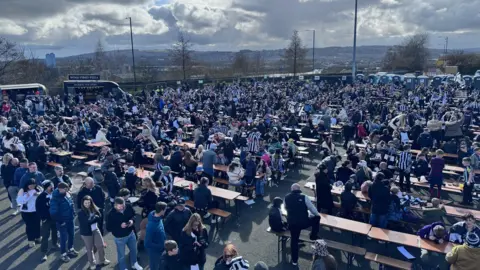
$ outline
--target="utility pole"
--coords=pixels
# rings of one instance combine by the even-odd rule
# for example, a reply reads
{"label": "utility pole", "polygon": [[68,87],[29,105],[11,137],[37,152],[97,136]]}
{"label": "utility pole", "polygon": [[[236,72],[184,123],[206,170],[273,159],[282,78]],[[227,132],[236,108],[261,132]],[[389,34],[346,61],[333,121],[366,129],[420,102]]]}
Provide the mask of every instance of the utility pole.
{"label": "utility pole", "polygon": [[311,30],[313,31],[313,43],[312,48],[313,46],[312,50],[313,54],[312,67],[312,71],[315,72],[315,29]]}
{"label": "utility pole", "polygon": [[354,82],[356,78],[356,45],[357,27],[357,20],[358,4],[358,0],[355,0],[355,4],[354,21],[354,30],[353,47],[353,51],[352,70],[352,82]]}
{"label": "utility pole", "polygon": [[136,78],[135,61],[134,50],[133,37],[132,22],[132,18],[130,17],[126,18],[129,19],[130,27],[131,45],[132,56],[132,60],[133,66],[132,66],[134,78],[134,88],[136,92],[137,88],[136,90],[137,84]]}

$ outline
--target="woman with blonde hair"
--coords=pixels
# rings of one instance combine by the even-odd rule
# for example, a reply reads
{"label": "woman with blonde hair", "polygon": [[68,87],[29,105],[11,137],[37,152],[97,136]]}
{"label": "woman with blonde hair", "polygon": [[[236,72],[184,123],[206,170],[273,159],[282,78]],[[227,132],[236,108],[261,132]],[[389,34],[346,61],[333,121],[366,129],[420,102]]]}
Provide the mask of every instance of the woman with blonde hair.
{"label": "woman with blonde hair", "polygon": [[203,270],[206,260],[206,255],[205,250],[209,245],[209,239],[207,230],[205,226],[203,225],[202,220],[199,214],[197,213],[192,215],[182,231],[179,242],[179,248],[182,252],[180,254],[181,260],[186,266],[190,266],[191,269],[195,269],[196,266],[198,270]]}
{"label": "woman with blonde hair", "polygon": [[[82,200],[81,205],[81,211],[78,212],[78,218],[79,224],[80,234],[84,242],[86,248],[88,260],[90,264],[89,270],[96,269],[97,265],[104,266],[110,263],[105,257],[105,243],[103,239],[102,235],[99,229],[101,218],[101,213],[99,209],[95,204],[90,196],[86,195]],[[98,253],[98,261],[96,261],[94,252],[95,248]]]}
{"label": "woman with blonde hair", "polygon": [[199,145],[194,156],[194,159],[198,160],[202,160],[204,151],[204,149],[203,145]]}
{"label": "woman with blonde hair", "polygon": [[219,258],[217,260],[215,263],[214,270],[228,270],[232,269],[245,270],[249,269],[249,263],[247,260],[243,259],[243,257],[238,255],[238,253],[237,249],[232,243],[226,245],[223,251],[223,255]]}
{"label": "woman with blonde hair", "polygon": [[146,217],[149,213],[155,209],[155,205],[158,199],[159,191],[155,184],[155,182],[150,177],[146,177],[142,179],[142,186],[144,189],[138,202],[138,205],[143,208],[142,213],[142,217]]}

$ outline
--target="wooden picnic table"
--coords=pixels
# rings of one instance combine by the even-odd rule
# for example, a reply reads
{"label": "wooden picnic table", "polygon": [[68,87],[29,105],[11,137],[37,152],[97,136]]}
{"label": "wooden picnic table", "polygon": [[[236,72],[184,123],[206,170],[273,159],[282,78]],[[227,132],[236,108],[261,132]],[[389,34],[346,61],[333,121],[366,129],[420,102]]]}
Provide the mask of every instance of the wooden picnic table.
{"label": "wooden picnic table", "polygon": [[73,154],[73,152],[63,151],[58,151],[56,152],[51,152],[52,155],[55,155],[61,157],[69,156]]}
{"label": "wooden picnic table", "polygon": [[152,159],[154,158],[155,154],[154,152],[144,152],[145,157]]}
{"label": "wooden picnic table", "polygon": [[308,149],[308,147],[300,146],[298,146],[297,149],[299,151],[307,151]]}
{"label": "wooden picnic table", "polygon": [[102,147],[110,145],[110,143],[104,142],[91,142],[86,145],[89,147]]}
{"label": "wooden picnic table", "polygon": [[476,218],[474,219],[480,220],[480,211],[476,210],[463,208],[450,206],[444,206],[445,211],[448,216],[458,217],[462,217],[467,214],[471,214]]}
{"label": "wooden picnic table", "polygon": [[142,179],[146,177],[152,177],[154,173],[154,172],[142,169],[138,169],[137,167],[136,172],[136,176]]}
{"label": "wooden picnic table", "polygon": [[300,137],[300,141],[311,143],[316,143],[320,140],[318,139],[310,138]]}
{"label": "wooden picnic table", "polygon": [[184,142],[179,142],[175,140],[176,141],[172,141],[172,144],[175,145],[182,147],[186,145],[189,149],[196,149],[195,145],[194,143]]}
{"label": "wooden picnic table", "polygon": [[[213,196],[227,200],[235,200],[238,196],[242,195],[238,192],[237,192],[212,186],[208,186],[208,187],[212,193],[212,197]],[[193,189],[197,188],[197,184],[191,181],[186,180],[182,178],[176,177],[174,181],[174,185],[175,187],[184,188],[189,188],[190,184],[191,184]]]}
{"label": "wooden picnic table", "polygon": [[89,166],[100,167],[101,167],[102,164],[103,163],[97,160],[92,160],[90,161],[83,163],[87,165]]}
{"label": "wooden picnic table", "polygon": [[424,249],[434,252],[443,253],[445,254],[451,251],[454,245],[449,242],[445,242],[442,244],[436,244],[435,242],[423,239],[416,235],[408,234],[390,230],[372,227],[368,235],[370,237],[377,240],[404,245],[417,248]]}
{"label": "wooden picnic table", "polygon": [[349,231],[357,234],[366,235],[368,234],[372,227],[372,225],[365,223],[342,218],[330,215],[324,214],[320,214],[321,218],[320,221],[320,225],[322,225],[342,230],[347,231]]}

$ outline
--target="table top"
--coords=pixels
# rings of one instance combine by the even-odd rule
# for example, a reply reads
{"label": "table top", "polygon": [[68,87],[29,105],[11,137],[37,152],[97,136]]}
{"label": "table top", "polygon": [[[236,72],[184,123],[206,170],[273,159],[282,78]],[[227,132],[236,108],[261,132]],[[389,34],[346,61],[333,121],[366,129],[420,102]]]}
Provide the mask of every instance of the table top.
{"label": "table top", "polygon": [[458,172],[463,172],[464,170],[464,168],[457,166],[449,165],[445,165],[444,169],[449,171]]}
{"label": "table top", "polygon": [[[366,201],[370,200],[368,196],[368,194],[365,194],[358,190],[352,190],[352,192],[357,198],[358,199],[362,201]],[[335,187],[333,187],[331,191],[332,194],[338,196],[340,196],[344,189],[342,188],[344,187],[339,188]]]}
{"label": "table top", "polygon": [[153,159],[155,155],[155,153],[153,152],[144,152],[145,157]]}
{"label": "table top", "polygon": [[185,145],[190,149],[194,149],[196,148],[194,143],[184,142],[172,141],[172,144],[175,145],[182,147]]}
{"label": "table top", "polygon": [[136,172],[137,177],[142,178],[142,179],[146,177],[151,177],[154,173],[154,172],[142,169],[137,169]]}
{"label": "table top", "polygon": [[[235,200],[238,196],[242,195],[238,192],[233,191],[216,187],[212,186],[208,186],[208,187],[212,193],[212,197],[213,196],[221,198],[228,200]],[[182,178],[175,177],[174,186],[182,188],[187,188],[192,184],[194,190],[197,186],[197,184],[191,181],[188,181]]]}
{"label": "table top", "polygon": [[73,154],[73,152],[63,151],[60,151],[56,152],[51,152],[52,155],[61,156],[68,156]]}
{"label": "table top", "polygon": [[437,244],[431,241],[423,239],[416,235],[403,233],[390,230],[372,227],[368,235],[370,237],[379,240],[408,246],[413,247],[424,249],[435,252],[444,253],[448,253],[452,249],[454,245],[452,243],[448,242],[441,244]]}
{"label": "table top", "polygon": [[310,138],[301,137],[300,140],[301,141],[312,143],[317,143],[319,140],[318,139]]}
{"label": "table top", "polygon": [[471,209],[468,209],[450,206],[444,206],[444,208],[446,212],[447,215],[457,217],[461,217],[465,215],[466,214],[471,213],[478,221],[480,218],[480,211]]}
{"label": "table top", "polygon": [[342,230],[348,231],[359,234],[366,235],[368,234],[372,227],[370,224],[355,221],[334,216],[325,214],[320,214],[321,218],[320,221],[320,225],[322,225],[335,228]]}
{"label": "table top", "polygon": [[89,147],[101,147],[110,145],[110,143],[104,142],[91,142],[86,145]]}
{"label": "table top", "polygon": [[87,165],[89,166],[100,167],[101,167],[102,164],[103,163],[96,160],[92,160],[90,161],[83,163]]}
{"label": "table top", "polygon": [[307,151],[308,149],[308,147],[300,146],[298,146],[297,149],[299,151]]}

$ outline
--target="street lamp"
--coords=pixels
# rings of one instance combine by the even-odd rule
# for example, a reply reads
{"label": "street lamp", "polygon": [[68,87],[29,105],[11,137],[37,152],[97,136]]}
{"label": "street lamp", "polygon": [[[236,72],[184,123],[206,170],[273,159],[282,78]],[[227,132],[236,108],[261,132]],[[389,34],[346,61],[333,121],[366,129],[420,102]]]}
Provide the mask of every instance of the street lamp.
{"label": "street lamp", "polygon": [[131,45],[132,57],[133,67],[134,83],[134,91],[138,90],[136,88],[137,84],[136,79],[135,62],[134,50],[133,39],[132,21],[132,18],[130,17],[125,18],[128,19],[129,19],[130,27]]}
{"label": "street lamp", "polygon": [[448,36],[442,37],[444,36],[440,36],[438,37],[444,39],[445,43],[443,44],[444,48],[444,53],[445,55],[448,54],[448,38],[449,40]]}
{"label": "street lamp", "polygon": [[352,70],[352,82],[356,81],[355,80],[356,74],[356,45],[357,27],[357,20],[358,4],[358,0],[355,0],[355,4],[354,23],[354,30],[353,47],[353,51]]}

